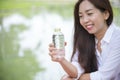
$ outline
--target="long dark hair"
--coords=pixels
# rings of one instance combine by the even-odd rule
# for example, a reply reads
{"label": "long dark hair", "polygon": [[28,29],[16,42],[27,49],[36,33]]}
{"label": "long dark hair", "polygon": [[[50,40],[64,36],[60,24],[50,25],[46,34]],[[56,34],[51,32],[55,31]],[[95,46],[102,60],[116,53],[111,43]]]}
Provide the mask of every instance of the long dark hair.
{"label": "long dark hair", "polygon": [[[85,73],[88,73],[93,72],[98,70],[96,54],[94,53],[96,52],[95,47],[95,36],[93,34],[89,34],[82,26],[80,23],[79,14],[79,6],[83,0],[77,0],[79,1],[75,4],[74,13],[74,38],[73,42],[74,40],[73,47],[73,53],[71,59],[71,61],[73,57],[77,50],[79,54],[78,55],[78,59],[79,63],[85,71]],[[106,9],[109,13],[109,17],[106,21],[106,22],[108,26],[112,23],[113,19],[113,13],[112,8],[110,4],[109,0],[87,0],[90,2],[98,9],[102,12],[106,11]]]}

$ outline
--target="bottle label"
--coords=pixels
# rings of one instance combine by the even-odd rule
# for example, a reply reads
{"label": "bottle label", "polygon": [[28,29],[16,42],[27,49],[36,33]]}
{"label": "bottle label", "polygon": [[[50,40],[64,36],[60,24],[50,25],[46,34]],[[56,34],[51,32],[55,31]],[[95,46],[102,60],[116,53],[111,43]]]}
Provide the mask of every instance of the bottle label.
{"label": "bottle label", "polygon": [[53,42],[56,48],[59,49],[64,49],[64,35],[53,35]]}

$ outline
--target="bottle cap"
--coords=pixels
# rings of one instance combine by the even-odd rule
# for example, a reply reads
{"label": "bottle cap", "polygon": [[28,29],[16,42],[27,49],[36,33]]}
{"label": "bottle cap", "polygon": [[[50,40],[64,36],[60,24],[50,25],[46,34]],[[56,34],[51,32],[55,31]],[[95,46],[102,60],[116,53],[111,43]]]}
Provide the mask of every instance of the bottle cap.
{"label": "bottle cap", "polygon": [[57,32],[61,31],[61,28],[54,28],[54,31]]}

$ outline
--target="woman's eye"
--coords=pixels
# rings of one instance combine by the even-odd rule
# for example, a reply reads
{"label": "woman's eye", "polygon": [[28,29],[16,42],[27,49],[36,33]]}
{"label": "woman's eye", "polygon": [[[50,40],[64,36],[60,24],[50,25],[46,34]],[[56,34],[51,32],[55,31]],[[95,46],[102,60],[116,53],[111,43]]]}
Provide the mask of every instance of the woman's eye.
{"label": "woman's eye", "polygon": [[89,17],[90,16],[94,13],[88,13]]}
{"label": "woman's eye", "polygon": [[79,16],[79,18],[82,18],[82,16]]}

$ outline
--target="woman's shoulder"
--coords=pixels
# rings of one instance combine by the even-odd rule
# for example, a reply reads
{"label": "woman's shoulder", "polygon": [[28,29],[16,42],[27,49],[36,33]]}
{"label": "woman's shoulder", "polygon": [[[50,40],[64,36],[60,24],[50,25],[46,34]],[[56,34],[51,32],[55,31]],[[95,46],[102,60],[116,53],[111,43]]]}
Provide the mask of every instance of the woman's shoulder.
{"label": "woman's shoulder", "polygon": [[119,32],[120,34],[120,26],[115,25],[117,24],[112,23],[110,26],[110,28],[111,26],[114,31],[114,33],[118,34]]}
{"label": "woman's shoulder", "polygon": [[114,29],[112,38],[113,38],[114,41],[119,41],[120,43],[120,27],[115,25],[113,25]]}
{"label": "woman's shoulder", "polygon": [[115,29],[114,34],[115,32],[117,36],[120,36],[120,27],[119,26],[115,26]]}

